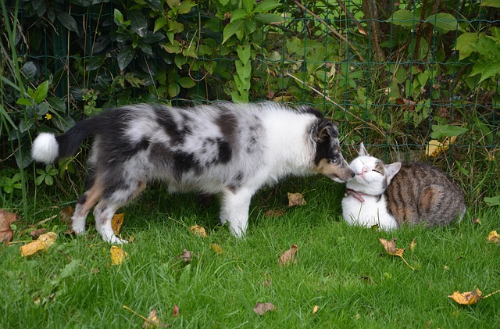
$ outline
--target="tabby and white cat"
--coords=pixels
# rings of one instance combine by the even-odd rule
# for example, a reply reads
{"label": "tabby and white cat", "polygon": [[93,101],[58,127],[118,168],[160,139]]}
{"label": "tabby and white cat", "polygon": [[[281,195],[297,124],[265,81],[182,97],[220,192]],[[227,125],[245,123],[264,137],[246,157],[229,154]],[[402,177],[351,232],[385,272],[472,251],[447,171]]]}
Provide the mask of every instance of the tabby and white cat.
{"label": "tabby and white cat", "polygon": [[442,171],[427,164],[415,162],[407,163],[398,162],[387,165],[380,160],[368,154],[362,142],[361,144],[359,154],[350,164],[351,169],[356,173],[355,177],[346,183],[346,194],[342,201],[343,217],[348,224],[370,227],[376,225],[383,230],[397,229],[403,222],[412,225],[423,223],[427,226],[445,225],[451,222],[456,218],[462,219],[466,210],[463,193],[460,188],[450,181]]}

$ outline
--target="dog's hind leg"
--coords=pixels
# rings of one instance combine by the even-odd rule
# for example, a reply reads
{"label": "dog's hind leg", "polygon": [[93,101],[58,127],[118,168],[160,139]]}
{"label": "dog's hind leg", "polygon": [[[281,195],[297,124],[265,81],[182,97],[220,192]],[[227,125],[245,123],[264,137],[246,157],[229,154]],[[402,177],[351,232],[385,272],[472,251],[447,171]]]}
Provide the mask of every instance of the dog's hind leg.
{"label": "dog's hind leg", "polygon": [[223,192],[222,205],[220,218],[222,225],[229,221],[229,227],[232,234],[238,237],[242,237],[246,233],[248,222],[250,201],[255,191],[244,188],[241,188],[235,191],[227,188]]}
{"label": "dog's hind leg", "polygon": [[125,205],[138,195],[146,188],[146,181],[139,181],[128,185],[128,189],[118,189],[108,195],[110,196],[102,198],[100,202],[96,206],[94,210],[94,214],[97,230],[101,235],[104,241],[109,243],[122,244],[127,243],[127,241],[119,238],[114,234],[111,223],[114,214],[120,207]]}
{"label": "dog's hind leg", "polygon": [[82,234],[85,232],[85,228],[86,218],[91,208],[98,202],[102,195],[103,191],[102,182],[98,179],[94,179],[92,186],[80,197],[75,208],[74,213],[72,217],[72,227],[73,231],[77,234]]}

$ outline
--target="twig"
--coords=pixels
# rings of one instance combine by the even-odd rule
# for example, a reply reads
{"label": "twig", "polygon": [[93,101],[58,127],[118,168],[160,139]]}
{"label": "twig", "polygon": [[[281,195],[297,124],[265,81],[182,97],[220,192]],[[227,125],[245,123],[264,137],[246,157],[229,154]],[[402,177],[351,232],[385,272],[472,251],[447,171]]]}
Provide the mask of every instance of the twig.
{"label": "twig", "polygon": [[344,3],[340,0],[336,0],[338,4],[346,14],[354,23],[357,27],[361,34],[366,35],[367,35],[367,33],[365,29],[363,28],[359,22],[354,16],[347,8]]}
{"label": "twig", "polygon": [[128,310],[134,314],[135,315],[141,318],[149,323],[154,325],[154,324],[151,320],[136,312],[128,307],[129,306],[123,305],[123,309],[124,308]]}
{"label": "twig", "polygon": [[302,5],[299,1],[295,0],[294,1],[294,3],[302,9],[308,13],[329,29],[333,34],[345,42],[356,54],[360,61],[364,62],[366,61],[361,55],[358,51],[356,47],[350,43],[348,41],[345,37],[335,30],[322,19],[317,15]]}
{"label": "twig", "polygon": [[350,114],[351,115],[357,119],[361,121],[372,128],[378,132],[383,136],[387,135],[386,134],[376,126],[373,124],[363,119],[340,105],[324,94],[313,87],[309,85],[303,81],[299,79],[287,72],[285,72],[285,75],[294,79],[315,92],[320,95],[328,101],[338,107],[346,113]]}

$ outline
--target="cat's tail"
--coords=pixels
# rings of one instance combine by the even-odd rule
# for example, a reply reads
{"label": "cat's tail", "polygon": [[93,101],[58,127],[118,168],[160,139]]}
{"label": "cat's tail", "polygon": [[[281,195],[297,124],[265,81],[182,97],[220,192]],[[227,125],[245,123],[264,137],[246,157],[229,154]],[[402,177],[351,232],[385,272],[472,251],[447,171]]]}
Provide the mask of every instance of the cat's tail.
{"label": "cat's tail", "polygon": [[32,146],[31,155],[34,160],[48,164],[52,163],[59,159],[73,155],[78,151],[79,147],[88,136],[96,134],[101,129],[106,128],[102,126],[104,122],[100,122],[99,117],[91,118],[78,123],[63,134],[56,136],[51,133],[40,133],[34,141]]}

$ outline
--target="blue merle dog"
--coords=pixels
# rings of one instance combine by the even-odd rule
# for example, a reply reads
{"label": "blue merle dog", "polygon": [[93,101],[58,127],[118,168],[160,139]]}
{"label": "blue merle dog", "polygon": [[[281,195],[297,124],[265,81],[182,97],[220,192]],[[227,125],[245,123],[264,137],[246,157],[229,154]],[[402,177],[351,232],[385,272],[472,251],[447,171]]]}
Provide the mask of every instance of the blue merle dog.
{"label": "blue merle dog", "polygon": [[205,193],[222,195],[220,219],[222,224],[229,223],[229,228],[234,235],[239,237],[246,233],[251,197],[265,184],[271,184],[288,175],[298,175],[302,176],[321,173],[338,182],[344,182],[355,176],[340,152],[337,127],[322,116],[321,112],[310,107],[302,107],[295,110],[273,103],[247,104],[218,103],[186,109],[157,105],[140,104],[113,109],[78,123],[64,134],[57,136],[47,133],[41,133],[32,144],[32,155],[35,160],[47,163],[75,154],[86,137],[95,135],[89,163],[90,170],[90,187],[78,200],[72,220],[72,227],[77,234],[84,233],[86,217],[93,206],[97,230],[105,241],[113,243],[126,243],[114,235],[111,225],[111,219],[117,210],[128,203],[144,189],[149,181],[156,180],[166,181],[171,191],[197,191]]}

